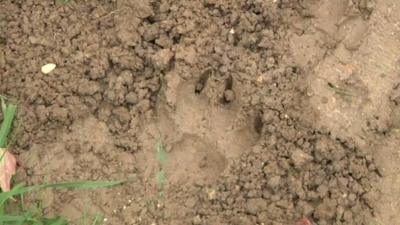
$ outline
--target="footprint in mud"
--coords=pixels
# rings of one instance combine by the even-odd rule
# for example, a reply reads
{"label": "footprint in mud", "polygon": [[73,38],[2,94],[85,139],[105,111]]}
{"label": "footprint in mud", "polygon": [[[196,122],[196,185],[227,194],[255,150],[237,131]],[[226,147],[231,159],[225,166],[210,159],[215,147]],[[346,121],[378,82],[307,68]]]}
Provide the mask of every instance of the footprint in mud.
{"label": "footprint in mud", "polygon": [[[149,150],[143,151],[139,161],[143,161],[148,165],[149,159],[154,158],[154,137],[162,136],[167,147],[168,157],[165,168],[167,176],[166,180],[171,184],[189,184],[195,181],[212,182],[223,172],[230,162],[252,147],[259,135],[257,129],[261,129],[255,123],[256,119],[240,114],[241,105],[239,100],[234,101],[229,92],[233,92],[233,79],[230,75],[225,81],[216,81],[211,78],[212,71],[205,71],[198,80],[188,81],[183,81],[176,75],[170,74],[166,75],[166,82],[163,100],[158,101],[157,110],[157,121],[147,126],[145,134],[147,140],[143,145]],[[224,104],[220,104],[222,99]],[[224,106],[229,103],[229,107]]]}

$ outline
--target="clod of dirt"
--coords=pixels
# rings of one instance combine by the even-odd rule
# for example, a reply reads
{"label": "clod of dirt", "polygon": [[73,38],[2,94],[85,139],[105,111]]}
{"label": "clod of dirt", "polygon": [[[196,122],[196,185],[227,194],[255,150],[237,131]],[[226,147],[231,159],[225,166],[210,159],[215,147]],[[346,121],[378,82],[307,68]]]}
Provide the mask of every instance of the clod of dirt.
{"label": "clod of dirt", "polygon": [[224,93],[224,99],[226,103],[229,103],[234,101],[235,97],[235,95],[233,91],[231,90],[225,90]]}
{"label": "clod of dirt", "polygon": [[301,150],[299,149],[292,151],[290,158],[291,156],[292,163],[296,166],[294,167],[300,168],[306,164],[307,163],[313,160],[313,157],[311,155],[307,154]]}
{"label": "clod of dirt", "polygon": [[84,95],[93,95],[99,91],[100,90],[100,86],[98,83],[98,82],[86,80],[87,79],[82,79],[79,83],[78,90],[77,90],[79,94]]}
{"label": "clod of dirt", "polygon": [[166,69],[169,65],[174,55],[172,51],[168,49],[161,49],[163,50],[159,50],[152,58],[152,60],[154,67],[160,70],[162,70]]}
{"label": "clod of dirt", "polygon": [[133,93],[135,92],[131,92],[127,94],[125,98],[127,102],[128,103],[133,104],[137,104],[139,100],[137,94]]}

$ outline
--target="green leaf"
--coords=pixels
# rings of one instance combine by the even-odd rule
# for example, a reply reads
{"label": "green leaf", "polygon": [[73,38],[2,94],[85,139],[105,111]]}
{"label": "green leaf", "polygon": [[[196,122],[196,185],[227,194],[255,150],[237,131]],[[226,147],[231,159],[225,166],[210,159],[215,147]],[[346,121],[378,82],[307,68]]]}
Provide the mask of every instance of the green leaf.
{"label": "green leaf", "polygon": [[68,221],[63,218],[59,217],[54,217],[56,218],[44,218],[43,221],[43,225],[68,225]]}
{"label": "green leaf", "polygon": [[6,106],[5,102],[4,97],[0,96],[1,106],[2,113],[4,114],[6,110]]}
{"label": "green leaf", "polygon": [[71,2],[73,0],[57,0],[58,3],[63,4],[67,4]]}
{"label": "green leaf", "polygon": [[6,215],[1,215],[0,218],[0,223],[10,222],[17,223],[15,222],[25,221],[25,217],[23,216]]}
{"label": "green leaf", "polygon": [[100,213],[96,213],[95,217],[93,221],[92,225],[99,225],[103,222],[104,218],[104,216]]}
{"label": "green leaf", "polygon": [[165,149],[162,142],[161,141],[160,139],[157,143],[156,147],[157,155],[157,160],[162,163],[165,162],[166,158],[166,154]]}
{"label": "green leaf", "polygon": [[161,190],[163,188],[165,177],[165,172],[166,171],[162,170],[158,172],[156,177],[157,181],[158,188]]}
{"label": "green leaf", "polygon": [[[5,202],[13,196],[16,195],[30,191],[28,190],[24,190],[28,188],[25,187],[25,189],[22,184],[17,184],[13,189],[8,192],[4,192],[0,193],[0,206],[4,206]],[[31,189],[33,189],[32,186]]]}
{"label": "green leaf", "polygon": [[123,181],[120,180],[116,181],[89,181],[67,182],[52,184],[48,184],[40,185],[41,187],[39,188],[63,188],[82,189],[88,189],[101,188],[105,188],[114,186],[122,184],[126,182],[127,181]]}
{"label": "green leaf", "polygon": [[8,104],[10,105],[7,105],[4,113],[4,117],[0,130],[0,148],[6,148],[7,146],[7,139],[10,132],[11,131],[12,123],[14,119],[15,113],[16,115],[17,106],[13,104]]}
{"label": "green leaf", "polygon": [[105,188],[110,187],[122,184],[126,182],[127,181],[83,181],[81,182],[67,182],[52,184],[45,184],[26,187],[25,187],[20,184],[16,186],[11,190],[7,192],[0,193],[0,206],[3,205],[9,199],[13,196],[22,194],[28,192],[37,191],[42,189],[51,188],[58,188],[56,189],[63,188],[82,189]]}

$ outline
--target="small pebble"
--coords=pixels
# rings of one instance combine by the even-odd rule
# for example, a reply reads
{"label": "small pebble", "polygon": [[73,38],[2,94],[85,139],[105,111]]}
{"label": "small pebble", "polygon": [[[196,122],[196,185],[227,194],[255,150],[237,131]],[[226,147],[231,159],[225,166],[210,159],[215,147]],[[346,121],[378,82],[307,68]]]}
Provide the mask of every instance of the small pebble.
{"label": "small pebble", "polygon": [[57,66],[53,63],[50,63],[43,65],[41,69],[41,71],[43,74],[47,74],[54,70],[56,67]]}

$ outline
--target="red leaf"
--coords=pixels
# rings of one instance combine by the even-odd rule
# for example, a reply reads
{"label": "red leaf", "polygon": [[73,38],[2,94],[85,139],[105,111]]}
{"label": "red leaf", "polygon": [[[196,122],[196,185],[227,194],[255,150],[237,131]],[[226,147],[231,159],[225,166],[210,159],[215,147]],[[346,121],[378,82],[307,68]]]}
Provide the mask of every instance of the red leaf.
{"label": "red leaf", "polygon": [[0,187],[4,193],[10,191],[11,187],[11,180],[12,176],[16,173],[17,160],[16,160],[15,156],[5,149],[0,148]]}
{"label": "red leaf", "polygon": [[303,218],[297,222],[297,224],[302,225],[313,225],[313,223],[307,218],[305,217]]}

